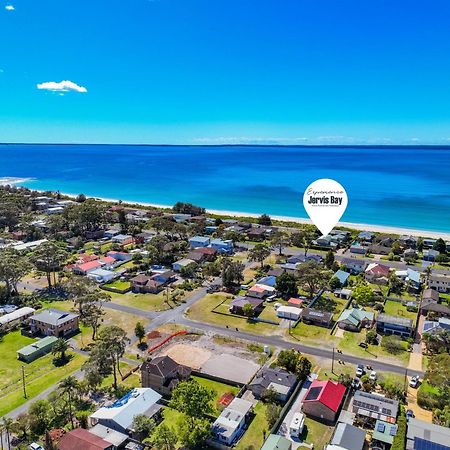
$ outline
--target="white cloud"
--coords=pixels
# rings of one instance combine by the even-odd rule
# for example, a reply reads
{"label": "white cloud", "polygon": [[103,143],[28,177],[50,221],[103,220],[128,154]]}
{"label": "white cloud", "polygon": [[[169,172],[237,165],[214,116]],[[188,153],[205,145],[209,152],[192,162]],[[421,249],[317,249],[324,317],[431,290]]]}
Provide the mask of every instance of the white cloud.
{"label": "white cloud", "polygon": [[14,11],[15,9],[13,5],[9,4],[10,5],[6,5],[5,8],[6,10],[10,11]]}
{"label": "white cloud", "polygon": [[55,92],[69,92],[71,91],[81,93],[86,93],[87,89],[86,88],[68,80],[64,80],[60,82],[55,82],[53,81],[37,84],[37,89],[41,90],[45,90]]}

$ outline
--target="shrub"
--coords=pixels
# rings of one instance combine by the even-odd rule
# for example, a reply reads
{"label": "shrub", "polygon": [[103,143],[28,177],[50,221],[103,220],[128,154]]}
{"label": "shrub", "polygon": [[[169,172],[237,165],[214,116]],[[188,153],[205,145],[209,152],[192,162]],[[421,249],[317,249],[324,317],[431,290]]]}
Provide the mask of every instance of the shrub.
{"label": "shrub", "polygon": [[404,350],[401,340],[398,336],[392,335],[390,336],[384,336],[382,339],[381,344],[389,353],[393,354],[397,354]]}

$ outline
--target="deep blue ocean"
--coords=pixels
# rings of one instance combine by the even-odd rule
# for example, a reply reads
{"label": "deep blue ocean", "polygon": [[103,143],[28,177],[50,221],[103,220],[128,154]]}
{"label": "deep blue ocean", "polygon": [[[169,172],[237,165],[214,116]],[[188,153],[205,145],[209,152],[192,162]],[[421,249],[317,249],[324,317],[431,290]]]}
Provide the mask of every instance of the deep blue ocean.
{"label": "deep blue ocean", "polygon": [[450,232],[450,148],[373,148],[237,146],[138,146],[116,145],[0,145],[0,177],[34,178],[24,184],[31,188],[75,194],[82,193],[93,196],[171,205],[177,201],[190,202],[211,209],[280,215],[307,218],[302,203],[303,190],[313,181],[319,178],[332,178],[341,183],[348,192],[349,204],[341,221]]}

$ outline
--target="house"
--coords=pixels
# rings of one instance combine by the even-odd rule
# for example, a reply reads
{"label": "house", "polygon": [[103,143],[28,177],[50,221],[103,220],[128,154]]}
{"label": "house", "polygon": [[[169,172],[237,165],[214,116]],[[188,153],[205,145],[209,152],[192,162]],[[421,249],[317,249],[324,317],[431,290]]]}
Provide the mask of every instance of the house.
{"label": "house", "polygon": [[372,254],[379,255],[389,255],[389,252],[390,254],[392,250],[390,247],[386,247],[381,245],[373,244],[368,247],[368,252]]}
{"label": "house", "polygon": [[139,244],[146,244],[150,242],[156,235],[155,233],[149,231],[145,231],[145,230],[135,235],[135,242]]}
{"label": "house", "polygon": [[120,399],[108,406],[103,406],[89,416],[90,425],[93,426],[99,423],[104,426],[123,433],[126,433],[132,430],[133,419],[137,415],[143,414],[150,418],[155,417],[159,412],[162,407],[158,402],[162,397],[159,393],[149,388],[135,388]]}
{"label": "house", "polygon": [[113,229],[106,230],[104,233],[104,237],[110,239],[120,234],[120,229],[112,228]]}
{"label": "house", "polygon": [[252,392],[256,399],[261,399],[267,390],[274,390],[277,394],[277,399],[282,402],[284,402],[288,399],[295,387],[298,381],[296,375],[290,373],[280,368],[262,367],[248,386],[248,389]]}
{"label": "house", "polygon": [[406,450],[423,450],[427,449],[438,450],[450,450],[450,428],[422,421],[415,418],[411,418],[408,420],[406,440]]}
{"label": "house", "polygon": [[392,246],[394,242],[395,241],[393,237],[386,235],[380,235],[375,239],[379,244],[380,245],[387,247],[392,247]]}
{"label": "house", "polygon": [[120,273],[109,270],[106,270],[102,268],[101,268],[90,271],[87,275],[87,278],[91,279],[98,283],[106,283],[111,281],[120,276]]}
{"label": "house", "polygon": [[394,438],[396,435],[398,430],[398,426],[396,424],[392,424],[378,419],[375,424],[374,430],[372,436],[372,440],[380,442],[385,444],[392,445]]}
{"label": "house", "polygon": [[72,271],[76,274],[82,275],[86,275],[91,271],[98,269],[102,267],[102,263],[97,259],[91,261],[80,264],[75,265],[72,267]]}
{"label": "house", "polygon": [[156,280],[151,276],[140,274],[130,280],[131,288],[132,292],[137,293],[147,293],[156,294],[162,291],[165,285],[165,283],[161,281]]}
{"label": "house", "polygon": [[280,265],[280,269],[283,271],[293,275],[298,275],[298,270],[301,264],[302,263],[285,263]]}
{"label": "house", "polygon": [[333,278],[336,277],[339,281],[341,284],[341,286],[344,286],[347,282],[348,279],[350,275],[351,274],[342,270],[338,270],[338,271],[334,273]]}
{"label": "house", "polygon": [[431,321],[425,320],[423,323],[422,333],[425,334],[438,335],[444,331],[446,330],[450,332],[450,319],[441,317],[436,321]]}
{"label": "house", "polygon": [[366,391],[357,390],[354,395],[352,405],[352,412],[358,416],[362,416],[366,418],[371,418],[375,420],[382,420],[391,423],[395,423],[397,417],[399,406],[399,401],[385,397],[379,394],[364,392]]}
{"label": "house", "polygon": [[253,403],[241,398],[234,398],[232,402],[223,410],[213,424],[211,429],[214,439],[228,446],[233,445],[240,438],[244,431],[250,415],[253,409]]}
{"label": "house", "polygon": [[424,289],[420,306],[420,310],[421,314],[426,315],[428,311],[428,310],[425,308],[431,304],[437,304],[439,301],[439,294],[437,290],[432,289],[428,288],[429,289]]}
{"label": "house", "polygon": [[429,278],[429,288],[437,290],[438,292],[445,293],[450,293],[450,274],[431,274]]}
{"label": "house", "polygon": [[230,312],[234,314],[244,315],[244,309],[245,305],[250,304],[256,314],[259,314],[263,310],[264,306],[264,300],[259,298],[237,296],[230,302],[229,307]]}
{"label": "house", "polygon": [[22,307],[0,317],[0,330],[8,325],[11,326],[15,324],[24,322],[35,313],[36,309],[29,307]]}
{"label": "house", "polygon": [[90,433],[100,438],[113,445],[114,450],[126,448],[124,449],[130,448],[131,445],[125,446],[129,440],[129,435],[125,434],[104,426],[99,423],[93,427],[89,429]]}
{"label": "house", "polygon": [[436,261],[436,257],[439,256],[440,252],[436,250],[430,249],[424,249],[423,252],[423,260],[425,261],[429,261],[433,262]]}
{"label": "house", "polygon": [[365,277],[366,281],[379,284],[387,284],[389,278],[390,272],[390,267],[377,263],[370,263],[365,270]]}
{"label": "house", "polygon": [[172,264],[172,267],[174,271],[179,272],[183,269],[184,269],[192,265],[195,265],[196,263],[194,260],[186,258],[184,258],[182,259],[177,261]]}
{"label": "house", "polygon": [[348,300],[350,299],[353,292],[351,289],[347,289],[343,288],[341,289],[337,289],[333,292],[337,297]]}
{"label": "house", "polygon": [[339,422],[336,427],[330,444],[326,448],[326,450],[361,450],[364,448],[366,433],[365,431],[361,429],[350,424],[346,423]]}
{"label": "house", "polygon": [[247,232],[247,236],[250,241],[258,241],[256,242],[263,241],[266,237],[266,228],[262,227],[259,228],[255,227],[251,227]]}
{"label": "house", "polygon": [[375,234],[369,231],[363,231],[358,234],[358,240],[364,241],[367,242],[372,242],[375,236]]}
{"label": "house", "polygon": [[276,289],[273,287],[266,285],[256,283],[258,284],[253,285],[247,292],[247,296],[251,297],[260,298],[266,298],[268,297],[276,294]]}
{"label": "house", "polygon": [[215,249],[218,253],[223,254],[232,254],[234,249],[233,241],[232,240],[212,239],[210,243],[210,247]]}
{"label": "house", "polygon": [[40,339],[33,343],[21,348],[17,351],[18,359],[23,361],[29,363],[50,352],[58,338],[54,336],[47,336],[46,338]]}
{"label": "house", "polygon": [[437,240],[438,239],[424,238],[423,240],[423,244],[424,248],[432,248],[436,242]]}
{"label": "house", "polygon": [[208,261],[213,261],[215,260],[217,255],[217,251],[215,248],[207,247],[200,247],[195,249],[195,252],[198,253],[205,255],[205,260]]}
{"label": "house", "polygon": [[313,241],[313,244],[320,247],[326,247],[334,249],[338,246],[336,242],[334,242],[333,237],[329,235],[325,236],[320,237]]}
{"label": "house", "polygon": [[173,271],[166,269],[160,269],[156,270],[152,270],[152,279],[165,284],[175,281],[176,277],[176,275]]}
{"label": "house", "polygon": [[161,356],[145,362],[141,366],[141,373],[142,387],[146,388],[150,388],[164,396],[170,396],[173,389],[179,382],[189,379],[191,374],[191,368],[179,364],[168,356]]}
{"label": "house", "polygon": [[279,435],[272,434],[271,433],[261,448],[261,450],[292,450],[292,442],[284,437]]}
{"label": "house", "polygon": [[113,250],[107,252],[107,256],[111,257],[118,261],[125,262],[131,261],[132,260],[132,256],[130,253],[118,251],[113,251]]}
{"label": "house", "polygon": [[413,291],[411,292],[416,292],[420,291],[421,285],[421,278],[420,273],[410,268],[409,267],[406,271],[406,275],[405,282],[406,282],[408,286],[408,290]]}
{"label": "house", "polygon": [[189,241],[190,248],[196,249],[194,248],[208,247],[210,244],[210,237],[206,236],[195,236],[189,239]]}
{"label": "house", "polygon": [[302,310],[298,307],[294,306],[279,306],[276,311],[279,318],[287,319],[296,321],[300,319]]}
{"label": "house", "polygon": [[402,317],[390,316],[386,314],[382,313],[378,315],[376,321],[376,330],[380,333],[391,335],[391,334],[400,336],[406,338],[411,336],[414,328],[414,323],[412,319]]}
{"label": "house", "polygon": [[260,278],[257,282],[258,284],[273,287],[277,286],[276,285],[277,280],[275,276],[266,276],[262,278]]}
{"label": "house", "polygon": [[403,256],[405,259],[408,258],[416,259],[417,258],[417,254],[416,250],[409,248],[403,252]]}
{"label": "house", "polygon": [[342,258],[341,261],[341,267],[345,268],[346,270],[347,271],[353,274],[358,274],[363,272],[366,266],[366,264],[364,260],[356,258]]}
{"label": "house", "polygon": [[330,380],[324,381],[313,380],[303,400],[302,410],[306,415],[328,423],[335,421],[339,410],[343,401],[346,391],[346,387],[339,383]]}
{"label": "house", "polygon": [[360,244],[362,243],[355,241],[357,242],[353,242],[349,249],[350,253],[356,254],[360,254],[365,255],[368,250],[368,246],[366,245]]}
{"label": "house", "polygon": [[113,450],[114,446],[110,443],[95,435],[91,433],[87,430],[83,428],[76,428],[67,433],[64,434],[59,442],[58,446],[58,450]]}
{"label": "house", "polygon": [[401,246],[405,248],[416,248],[418,239],[417,238],[413,236],[404,235],[400,237],[398,241]]}
{"label": "house", "polygon": [[426,315],[430,312],[434,313],[436,316],[441,317],[450,317],[450,308],[447,304],[439,303],[430,303],[427,305],[423,306],[422,305],[420,310],[422,315]]}
{"label": "house", "polygon": [[301,316],[304,323],[327,327],[329,327],[333,318],[333,314],[330,312],[316,310],[312,308],[303,308]]}
{"label": "house", "polygon": [[51,308],[49,308],[32,316],[29,321],[32,333],[35,334],[39,334],[47,336],[63,337],[70,336],[79,330],[79,315],[71,312],[67,312]]}
{"label": "house", "polygon": [[302,308],[302,306],[304,302],[304,300],[299,298],[293,298],[293,297],[288,300],[288,306],[290,306],[298,308]]}
{"label": "house", "polygon": [[198,250],[191,250],[187,255],[187,259],[189,259],[193,261],[198,264],[200,264],[206,261],[207,260],[207,256],[205,253],[197,251]]}
{"label": "house", "polygon": [[353,308],[351,309],[347,309],[342,312],[338,320],[337,320],[339,328],[346,330],[353,331],[360,331],[362,327],[370,328],[374,322],[374,313],[360,309]]}
{"label": "house", "polygon": [[126,245],[134,243],[134,239],[133,236],[124,234],[120,234],[113,236],[112,239],[111,239],[113,243],[117,243],[123,246]]}

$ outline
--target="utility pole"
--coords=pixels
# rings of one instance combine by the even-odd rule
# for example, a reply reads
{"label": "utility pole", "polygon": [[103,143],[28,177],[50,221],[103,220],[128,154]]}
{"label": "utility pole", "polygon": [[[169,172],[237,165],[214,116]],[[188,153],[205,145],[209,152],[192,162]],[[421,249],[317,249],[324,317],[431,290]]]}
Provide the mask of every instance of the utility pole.
{"label": "utility pole", "polygon": [[332,364],[331,371],[334,375],[334,362],[335,352],[335,348],[333,345],[332,354]]}
{"label": "utility pole", "polygon": [[407,377],[408,373],[408,369],[406,367],[405,371],[404,386],[404,392],[406,396],[407,393],[407,388],[408,382]]}
{"label": "utility pole", "polygon": [[23,393],[25,400],[27,397],[26,390],[25,375],[24,366],[21,366],[22,372],[22,379],[23,389]]}

